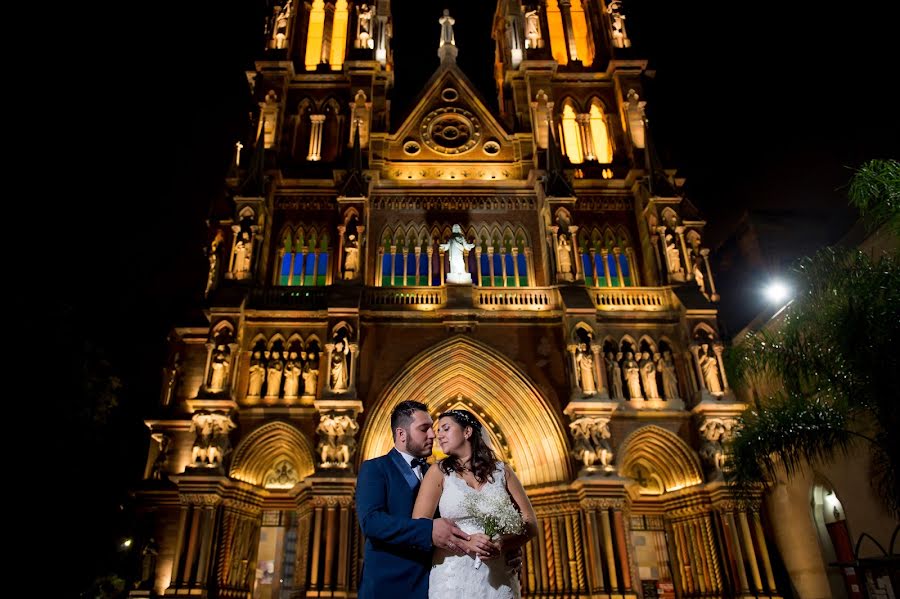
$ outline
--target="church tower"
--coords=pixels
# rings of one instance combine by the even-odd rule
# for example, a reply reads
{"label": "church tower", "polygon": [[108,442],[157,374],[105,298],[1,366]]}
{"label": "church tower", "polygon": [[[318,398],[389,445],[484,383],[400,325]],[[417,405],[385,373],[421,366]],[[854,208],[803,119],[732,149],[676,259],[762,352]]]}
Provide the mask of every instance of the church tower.
{"label": "church tower", "polygon": [[[757,511],[736,501],[722,479],[723,443],[743,408],[728,386],[716,318],[718,297],[704,242],[704,221],[654,153],[642,79],[647,64],[627,33],[627,3],[620,0],[497,0],[492,26],[496,90],[478,90],[457,64],[459,28],[471,26],[465,14],[415,7],[433,33],[433,73],[406,114],[390,116],[394,77],[394,31],[391,1],[277,0],[264,27],[265,41],[248,79],[257,109],[253,134],[236,145],[225,198],[210,211],[205,313],[208,323],[173,329],[158,410],[146,422],[153,440],[139,499],[149,553],[133,596],[278,597],[354,597],[360,582],[362,542],[353,497],[359,463],[391,449],[390,412],[402,400],[420,400],[433,412],[467,408],[483,422],[500,457],[516,471],[537,511],[540,536],[526,547],[521,582],[526,597],[778,596],[770,544]],[[497,92],[500,112],[490,110],[482,95]]]}

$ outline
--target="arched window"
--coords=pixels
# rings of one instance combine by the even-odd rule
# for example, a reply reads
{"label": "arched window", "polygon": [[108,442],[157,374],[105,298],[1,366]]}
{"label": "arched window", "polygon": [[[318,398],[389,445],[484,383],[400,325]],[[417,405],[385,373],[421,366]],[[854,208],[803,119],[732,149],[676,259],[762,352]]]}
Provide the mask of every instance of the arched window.
{"label": "arched window", "polygon": [[593,155],[597,162],[604,164],[611,163],[613,158],[612,146],[610,140],[605,115],[599,103],[595,100],[591,105],[589,122],[590,136],[593,146]]}
{"label": "arched window", "polygon": [[571,163],[575,164],[579,164],[583,162],[583,152],[578,122],[576,120],[576,111],[571,103],[569,101],[564,105],[561,117],[561,124],[563,144],[563,148]]}
{"label": "arched window", "polygon": [[383,235],[380,250],[380,286],[440,286],[440,273],[432,259],[435,253],[433,241],[423,226],[410,224],[405,230],[401,227],[394,231],[387,229]]}
{"label": "arched window", "polygon": [[284,286],[323,286],[330,283],[329,266],[331,249],[329,236],[327,232],[320,233],[314,229],[306,230],[302,227],[298,227],[297,231],[292,235],[290,231],[283,233],[279,256],[280,267],[278,274],[278,284]]}
{"label": "arched window", "polygon": [[320,63],[329,63],[331,70],[341,70],[345,56],[345,50],[347,42],[348,12],[347,0],[339,0],[327,3],[322,0],[313,0],[308,22],[305,61],[305,70],[310,71],[315,71]]}

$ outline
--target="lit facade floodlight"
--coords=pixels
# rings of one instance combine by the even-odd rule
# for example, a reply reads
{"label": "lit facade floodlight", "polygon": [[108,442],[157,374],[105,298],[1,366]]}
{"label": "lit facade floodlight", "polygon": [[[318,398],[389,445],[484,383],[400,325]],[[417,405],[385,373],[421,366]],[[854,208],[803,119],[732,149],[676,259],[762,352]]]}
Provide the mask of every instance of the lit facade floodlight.
{"label": "lit facade floodlight", "polygon": [[783,281],[775,279],[767,284],[763,291],[766,298],[770,303],[777,305],[782,304],[788,300],[790,296],[790,287]]}

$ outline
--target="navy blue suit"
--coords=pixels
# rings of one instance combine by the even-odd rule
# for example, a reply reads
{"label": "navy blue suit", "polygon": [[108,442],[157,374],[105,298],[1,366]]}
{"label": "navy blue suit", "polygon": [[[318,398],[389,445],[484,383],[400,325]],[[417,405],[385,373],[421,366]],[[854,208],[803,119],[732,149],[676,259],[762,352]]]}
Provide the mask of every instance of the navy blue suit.
{"label": "navy blue suit", "polygon": [[359,599],[376,599],[390,597],[400,599],[426,599],[428,594],[428,580],[431,564],[432,538],[432,519],[411,519],[412,510],[421,483],[404,458],[395,448],[389,454],[363,462],[357,479],[356,506],[359,522],[365,539],[363,571],[358,595]]}

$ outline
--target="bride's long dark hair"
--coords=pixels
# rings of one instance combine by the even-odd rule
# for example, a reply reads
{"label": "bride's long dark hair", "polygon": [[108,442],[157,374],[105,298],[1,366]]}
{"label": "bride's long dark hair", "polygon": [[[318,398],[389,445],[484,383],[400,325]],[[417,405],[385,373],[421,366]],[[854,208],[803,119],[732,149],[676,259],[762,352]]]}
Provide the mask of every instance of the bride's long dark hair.
{"label": "bride's long dark hair", "polygon": [[[468,427],[472,427],[472,433],[468,439],[472,449],[469,469],[480,484],[487,482],[494,482],[493,474],[497,467],[498,458],[492,449],[486,444],[482,435],[482,425],[471,412],[464,410],[451,410],[439,414],[439,419],[446,417],[451,418],[464,429]],[[451,472],[462,473],[464,468],[457,457],[451,455],[441,461],[439,465],[443,473],[447,474]]]}

